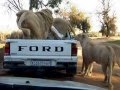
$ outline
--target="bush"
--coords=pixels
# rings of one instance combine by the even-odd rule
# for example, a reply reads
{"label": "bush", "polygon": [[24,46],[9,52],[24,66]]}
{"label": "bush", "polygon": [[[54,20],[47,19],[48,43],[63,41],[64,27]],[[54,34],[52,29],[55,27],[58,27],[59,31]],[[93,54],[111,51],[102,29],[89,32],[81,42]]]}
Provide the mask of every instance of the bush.
{"label": "bush", "polygon": [[101,36],[101,33],[97,32],[89,32],[88,35],[90,37],[97,37]]}

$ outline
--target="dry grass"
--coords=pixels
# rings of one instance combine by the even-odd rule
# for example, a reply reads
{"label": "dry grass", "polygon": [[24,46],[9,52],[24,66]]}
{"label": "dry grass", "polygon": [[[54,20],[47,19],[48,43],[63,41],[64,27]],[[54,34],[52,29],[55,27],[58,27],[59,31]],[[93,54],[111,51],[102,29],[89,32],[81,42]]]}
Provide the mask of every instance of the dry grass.
{"label": "dry grass", "polygon": [[0,44],[0,48],[3,48],[5,44]]}

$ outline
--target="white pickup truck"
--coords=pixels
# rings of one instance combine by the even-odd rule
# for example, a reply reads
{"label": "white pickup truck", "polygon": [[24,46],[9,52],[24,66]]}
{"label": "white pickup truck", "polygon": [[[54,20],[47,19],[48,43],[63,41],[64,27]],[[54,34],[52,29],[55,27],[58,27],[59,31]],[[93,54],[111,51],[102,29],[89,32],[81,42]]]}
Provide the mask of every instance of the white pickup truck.
{"label": "white pickup truck", "polygon": [[47,70],[56,69],[65,70],[67,75],[74,75],[76,74],[77,62],[77,41],[75,40],[39,40],[21,39],[7,39],[6,42],[5,46],[4,59],[4,68],[6,68],[12,70],[17,70],[24,69],[22,70],[29,69],[34,69],[32,70],[43,69]]}

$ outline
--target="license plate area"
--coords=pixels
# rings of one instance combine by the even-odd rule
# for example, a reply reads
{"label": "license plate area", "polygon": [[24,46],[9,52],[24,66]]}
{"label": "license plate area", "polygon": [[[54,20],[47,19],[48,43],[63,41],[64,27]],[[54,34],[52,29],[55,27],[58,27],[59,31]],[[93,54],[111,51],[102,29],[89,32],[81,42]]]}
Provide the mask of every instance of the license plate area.
{"label": "license plate area", "polygon": [[25,63],[25,65],[30,66],[56,66],[56,64],[55,60],[26,60]]}

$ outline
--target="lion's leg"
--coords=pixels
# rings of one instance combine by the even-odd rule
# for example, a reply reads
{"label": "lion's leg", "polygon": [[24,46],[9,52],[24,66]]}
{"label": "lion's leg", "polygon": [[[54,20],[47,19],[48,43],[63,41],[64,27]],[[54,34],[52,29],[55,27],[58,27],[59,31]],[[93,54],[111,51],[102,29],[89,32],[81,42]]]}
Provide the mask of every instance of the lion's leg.
{"label": "lion's leg", "polygon": [[88,76],[88,70],[90,63],[89,64],[88,62],[84,64],[85,66],[84,76]]}
{"label": "lion's leg", "polygon": [[81,74],[83,74],[85,76],[89,76],[89,73],[92,72],[92,67],[93,69],[92,62],[89,61],[83,53],[83,60],[82,65]]}
{"label": "lion's leg", "polygon": [[83,54],[83,56],[82,67],[80,73],[80,74],[84,74],[85,72],[85,61],[86,63],[85,59],[86,60],[84,56]]}
{"label": "lion's leg", "polygon": [[85,69],[85,63],[83,59],[82,66],[81,73],[84,73]]}
{"label": "lion's leg", "polygon": [[108,79],[107,74],[107,65],[103,64],[105,65],[102,65],[102,70],[103,72],[105,77],[104,78],[104,82],[107,82],[107,77]]}
{"label": "lion's leg", "polygon": [[112,65],[112,72],[115,65],[115,62],[113,62]]}
{"label": "lion's leg", "polygon": [[[109,90],[113,90],[113,86],[111,82],[112,70],[112,65],[110,66],[106,66],[108,65],[104,64],[103,66],[102,64],[102,69],[105,77],[104,80],[104,81],[107,85],[109,88]],[[108,67],[108,74],[107,72],[107,68]]]}
{"label": "lion's leg", "polygon": [[87,74],[88,76],[92,76],[93,64],[94,63],[90,63],[90,65],[89,65]]}
{"label": "lion's leg", "polygon": [[108,79],[108,85],[110,90],[113,90],[112,80],[110,79],[112,79],[112,75],[113,65],[112,61],[110,61],[109,66]]}
{"label": "lion's leg", "polygon": [[93,66],[93,62],[90,62],[88,65],[88,69],[86,70],[86,74],[84,75],[88,76],[91,76],[91,74]]}

